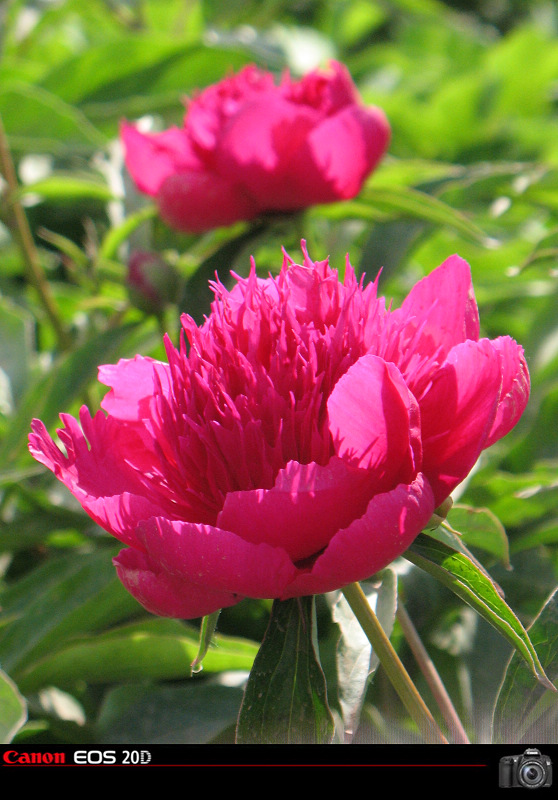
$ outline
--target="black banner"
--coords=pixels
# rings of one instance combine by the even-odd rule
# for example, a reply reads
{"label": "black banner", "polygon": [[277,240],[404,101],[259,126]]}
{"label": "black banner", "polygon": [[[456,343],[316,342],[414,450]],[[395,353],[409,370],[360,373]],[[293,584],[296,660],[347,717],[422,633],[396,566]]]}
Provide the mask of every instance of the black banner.
{"label": "black banner", "polygon": [[398,787],[458,786],[462,788],[515,788],[511,782],[525,753],[534,751],[534,759],[546,773],[546,781],[540,783],[540,789],[552,786],[552,764],[558,757],[558,745],[534,745],[528,749],[512,745],[411,745],[284,746],[262,745],[111,745],[27,745],[20,743],[0,747],[0,766],[58,771],[62,769],[132,767],[147,769],[162,768],[213,769],[269,769],[275,767],[298,769],[360,769],[370,781],[380,779]]}

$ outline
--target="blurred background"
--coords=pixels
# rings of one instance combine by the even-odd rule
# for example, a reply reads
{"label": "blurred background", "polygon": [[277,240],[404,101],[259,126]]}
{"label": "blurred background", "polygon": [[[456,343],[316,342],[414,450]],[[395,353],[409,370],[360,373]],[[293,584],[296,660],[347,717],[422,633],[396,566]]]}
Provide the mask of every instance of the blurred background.
{"label": "blurred background", "polygon": [[[39,416],[53,432],[60,412],[75,413],[84,402],[96,410],[104,391],[96,382],[97,366],[140,353],[163,358],[161,331],[176,339],[181,311],[201,320],[212,298],[207,282],[216,272],[226,282],[230,269],[245,275],[252,254],[262,275],[280,270],[283,247],[298,260],[303,237],[313,259],[329,258],[342,273],[347,252],[355,269],[373,280],[381,269],[380,292],[398,304],[414,282],[456,252],[471,263],[483,336],[511,335],[523,344],[532,376],[532,399],[517,429],[486,453],[459,495],[451,525],[463,528],[523,624],[529,626],[558,583],[558,10],[551,0],[241,0],[37,0],[0,2],[0,102],[2,175],[0,191],[0,740],[42,743],[204,743],[232,741],[243,685],[265,630],[270,604],[248,600],[221,614],[216,642],[197,675],[188,669],[197,651],[199,625],[150,617],[118,584],[110,558],[120,549],[81,510],[62,486],[27,454],[30,418]],[[334,57],[347,65],[365,103],[383,107],[393,130],[388,154],[355,201],[313,208],[300,215],[268,219],[262,227],[243,223],[197,236],[174,233],[159,220],[148,198],[138,195],[124,169],[118,130],[123,118],[157,131],[182,121],[185,97],[249,63],[298,76]],[[512,648],[497,632],[426,574],[402,564],[397,568],[399,594],[437,665],[473,742],[504,738],[504,727],[492,731],[492,714]],[[417,734],[380,670],[368,689],[355,742],[416,742]],[[137,248],[159,253],[180,285],[154,309],[130,290],[127,262]],[[330,686],[336,687],[335,650],[339,632],[324,602],[319,608],[321,658]],[[427,699],[428,691],[396,624],[392,639]],[[539,716],[538,741],[556,741],[555,710]]]}

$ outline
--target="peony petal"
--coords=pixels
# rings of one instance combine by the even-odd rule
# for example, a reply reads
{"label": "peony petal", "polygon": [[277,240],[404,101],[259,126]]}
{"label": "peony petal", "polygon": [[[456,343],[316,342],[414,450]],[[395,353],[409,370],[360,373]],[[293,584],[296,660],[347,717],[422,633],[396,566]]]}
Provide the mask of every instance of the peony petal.
{"label": "peony petal", "polygon": [[259,70],[253,63],[242,68],[238,73],[229,75],[217,83],[208,86],[187,101],[187,111],[184,121],[185,127],[195,146],[198,151],[205,151],[207,157],[211,157],[211,152],[218,147],[221,132],[229,120],[237,114],[245,106],[256,100],[263,93],[276,93],[273,74]]}
{"label": "peony petal", "polygon": [[150,612],[159,616],[183,619],[191,619],[204,616],[225,607],[232,606],[244,598],[226,592],[214,591],[208,587],[197,585],[160,570],[154,569],[147,555],[137,550],[132,548],[121,551],[113,561],[119,578],[126,589]]}
{"label": "peony petal", "polygon": [[487,441],[487,447],[502,438],[515,426],[522,414],[528,402],[530,391],[530,379],[523,348],[509,337],[505,336],[492,341],[493,347],[501,354],[503,375],[501,395],[495,419]]}
{"label": "peony petal", "polygon": [[329,397],[327,405],[330,429],[336,453],[356,467],[374,471],[377,493],[400,482],[410,482],[420,467],[420,424],[418,406],[408,389],[396,366],[376,356],[368,354],[358,359],[338,381]]}
{"label": "peony petal", "polygon": [[312,107],[291,103],[271,93],[244,107],[223,132],[216,164],[220,173],[245,185],[263,210],[294,210],[311,204],[351,198],[358,193],[364,180],[383,155],[390,137],[390,128],[381,109],[366,109],[356,105],[344,108],[332,117],[323,117]]}
{"label": "peony petal", "polygon": [[249,542],[264,543],[284,548],[294,562],[314,555],[326,546],[332,536],[339,528],[346,527],[355,517],[363,514],[371,495],[371,476],[364,471],[352,468],[339,459],[333,457],[325,467],[314,463],[302,465],[292,461],[279,473],[275,485],[272,489],[228,493],[223,509],[218,518],[218,526],[237,534]]}
{"label": "peony petal", "polygon": [[389,143],[391,133],[390,127],[383,111],[375,107],[365,108],[358,105],[352,105],[325,119],[310,133],[303,147],[297,151],[288,169],[292,180],[298,179],[302,186],[303,194],[306,204],[351,199],[359,193],[366,178],[381,159]]}
{"label": "peony petal", "polygon": [[453,255],[421,280],[416,283],[403,302],[400,309],[393,311],[393,318],[412,325],[420,331],[420,336],[415,342],[415,347],[421,352],[432,354],[439,352],[443,360],[449,353],[452,347],[469,339],[477,341],[479,337],[479,315],[471,278],[471,271],[468,263],[457,255]]}
{"label": "peony petal", "polygon": [[309,133],[321,117],[313,108],[289,102],[275,92],[268,92],[245,104],[223,129],[216,157],[215,167],[218,172],[232,182],[244,186],[257,202],[260,210],[289,210],[301,207],[300,194],[306,191],[304,175],[298,176],[293,184],[291,172],[287,174],[288,166],[298,150],[304,145]]}
{"label": "peony petal", "polygon": [[296,573],[296,568],[284,550],[264,544],[252,544],[233,533],[214,526],[176,521],[158,517],[142,523],[138,529],[138,536],[154,565],[179,579],[194,583],[203,588],[257,598],[278,597]]}
{"label": "peony petal", "polygon": [[41,463],[48,467],[76,498],[94,521],[121,541],[130,544],[135,542],[135,529],[138,521],[157,514],[168,513],[164,504],[160,505],[149,487],[121,455],[116,445],[122,434],[122,430],[100,411],[92,420],[87,409],[82,407],[80,414],[81,426],[70,415],[61,415],[65,427],[57,432],[67,451],[66,457],[53,441],[42,422],[33,419],[29,443],[30,453]]}
{"label": "peony petal", "polygon": [[303,103],[317,109],[325,115],[331,115],[346,106],[359,103],[358,92],[347,67],[339,61],[330,60],[325,68],[312,70],[297,81],[293,81],[288,73],[284,74],[280,87],[281,93],[290,100],[299,103]]}
{"label": "peony petal", "polygon": [[156,196],[164,181],[179,169],[200,169],[202,166],[192,148],[189,138],[184,130],[174,127],[160,133],[150,134],[141,133],[136,127],[125,122],[121,126],[121,136],[124,148],[126,165],[139,191],[152,196]]}
{"label": "peony petal", "polygon": [[204,171],[188,171],[182,170],[166,177],[160,187],[157,197],[161,217],[172,227],[180,231],[196,233],[255,217],[258,211],[256,204],[243,189],[231,181],[215,173]]}
{"label": "peony petal", "polygon": [[167,392],[170,385],[170,369],[168,364],[138,355],[132,359],[122,359],[115,365],[104,365],[99,367],[99,381],[111,388],[102,400],[101,405],[112,417],[127,422],[140,422],[149,416],[153,396],[160,384],[163,390]]}
{"label": "peony petal", "polygon": [[501,356],[488,339],[477,342],[467,341],[453,348],[443,366],[434,377],[430,389],[421,401],[421,411],[423,454],[423,471],[428,476],[435,493],[437,505],[462,481],[473,467],[481,452],[487,446],[488,436],[495,420],[502,384]]}
{"label": "peony petal", "polygon": [[428,522],[435,507],[432,490],[423,475],[419,475],[412,484],[398,486],[390,492],[378,495],[371,500],[364,515],[334,536],[322,555],[318,557],[310,570],[301,572],[287,588],[281,599],[309,594],[319,594],[334,590],[354,582],[366,579],[385,567],[404,552]]}

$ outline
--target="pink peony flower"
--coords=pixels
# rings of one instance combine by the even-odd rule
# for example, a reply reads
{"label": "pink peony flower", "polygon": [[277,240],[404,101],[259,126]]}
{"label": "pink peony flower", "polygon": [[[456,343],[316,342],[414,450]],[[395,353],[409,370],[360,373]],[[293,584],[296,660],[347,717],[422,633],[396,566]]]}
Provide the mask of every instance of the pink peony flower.
{"label": "pink peony flower", "polygon": [[327,261],[312,263],[305,250],[301,266],[285,256],[279,276],[259,279],[253,265],[248,277],[239,279],[231,292],[217,281],[211,314],[200,327],[185,314],[179,349],[166,340],[168,364],[139,356],[100,368],[100,381],[111,387],[94,417],[83,407],[79,422],[65,414],[59,436],[67,451],[64,456],[39,420],[32,422],[31,454],[55,473],[96,522],[128,546],[115,558],[117,573],[128,590],[153,614],[191,619],[250,598],[285,598],[326,592],[369,577],[405,551],[443,501],[472,468],[482,451],[507,433],[521,416],[529,396],[529,375],[521,347],[512,338],[479,339],[479,320],[468,263],[454,255],[414,286],[400,308],[392,310],[377,293],[377,283],[358,282],[348,260],[342,284]]}
{"label": "pink peony flower", "polygon": [[364,181],[376,166],[388,145],[390,130],[383,112],[375,107],[366,108],[361,104],[347,68],[333,61],[327,70],[312,72],[296,83],[286,74],[279,85],[275,85],[271,74],[250,65],[235,75],[207,88],[190,101],[182,128],[173,127],[159,134],[143,134],[134,126],[124,122],[121,131],[127,168],[140,191],[156,198],[162,218],[173,228],[182,231],[199,232],[238,221],[251,219],[263,213],[293,211],[317,204],[352,198],[358,194]]}

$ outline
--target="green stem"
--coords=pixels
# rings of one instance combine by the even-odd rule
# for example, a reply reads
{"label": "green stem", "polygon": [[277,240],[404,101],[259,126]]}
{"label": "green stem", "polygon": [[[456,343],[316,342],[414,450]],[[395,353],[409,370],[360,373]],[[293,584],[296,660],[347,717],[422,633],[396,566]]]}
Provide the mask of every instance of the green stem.
{"label": "green stem", "polygon": [[397,693],[421,732],[426,743],[433,744],[449,744],[440,729],[400,660],[389,639],[370,606],[360,584],[355,583],[345,587],[342,591],[353,612],[372,646],[374,651]]}
{"label": "green stem", "polygon": [[57,336],[59,346],[63,351],[70,346],[71,340],[59,317],[57,308],[51,294],[48,282],[44,274],[25,212],[17,197],[19,187],[14,166],[2,121],[0,116],[0,171],[6,182],[8,190],[9,217],[8,223],[20,247],[27,270],[28,279],[37,292],[48,317]]}

